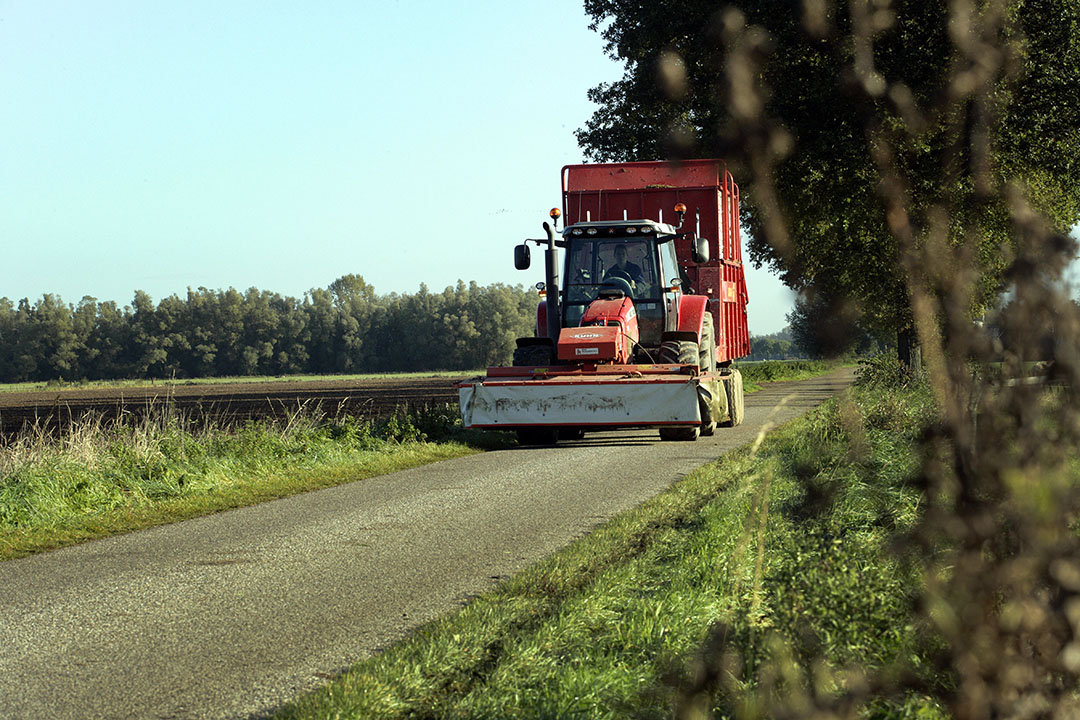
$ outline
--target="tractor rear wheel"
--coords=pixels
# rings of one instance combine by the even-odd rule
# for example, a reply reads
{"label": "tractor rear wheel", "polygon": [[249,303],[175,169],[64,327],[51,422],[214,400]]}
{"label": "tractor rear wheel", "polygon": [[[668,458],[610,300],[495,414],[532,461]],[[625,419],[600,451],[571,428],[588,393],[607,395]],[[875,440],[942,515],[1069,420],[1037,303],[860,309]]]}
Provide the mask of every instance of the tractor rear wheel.
{"label": "tractor rear wheel", "polygon": [[699,361],[699,349],[696,343],[688,341],[682,341],[670,340],[661,343],[658,353],[658,359],[660,364],[669,364],[696,365]]}
{"label": "tractor rear wheel", "polygon": [[699,357],[698,362],[701,373],[710,373],[716,371],[716,347],[714,326],[712,314],[708,312],[705,312],[701,336],[701,340],[699,344]]}
{"label": "tractor rear wheel", "polygon": [[551,347],[546,344],[530,344],[515,348],[512,362],[513,366],[546,366],[552,364],[552,354]]}

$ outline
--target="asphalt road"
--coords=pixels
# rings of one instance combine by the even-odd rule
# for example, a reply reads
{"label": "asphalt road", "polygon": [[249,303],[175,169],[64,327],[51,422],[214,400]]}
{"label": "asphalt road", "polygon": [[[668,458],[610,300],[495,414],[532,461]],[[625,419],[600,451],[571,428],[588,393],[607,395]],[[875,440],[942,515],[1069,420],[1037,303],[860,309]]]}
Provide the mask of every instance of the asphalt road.
{"label": "asphalt road", "polygon": [[446,612],[662,490],[684,474],[731,449],[754,440],[766,423],[778,424],[802,414],[851,383],[851,371],[843,370],[815,380],[777,384],[746,398],[746,423],[692,443],[661,443],[654,431],[597,434],[556,447],[491,452],[0,564],[0,718],[243,718],[263,713],[341,671],[423,623]]}

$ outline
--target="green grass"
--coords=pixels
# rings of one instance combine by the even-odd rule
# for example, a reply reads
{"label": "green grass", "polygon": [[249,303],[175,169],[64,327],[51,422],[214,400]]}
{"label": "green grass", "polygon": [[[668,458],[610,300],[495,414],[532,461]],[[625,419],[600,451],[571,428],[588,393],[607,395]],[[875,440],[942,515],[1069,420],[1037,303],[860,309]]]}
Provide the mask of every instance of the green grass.
{"label": "green grass", "polygon": [[739,369],[743,377],[745,392],[752,393],[762,389],[762,383],[769,382],[790,381],[807,379],[825,374],[841,366],[842,362],[811,360],[770,361],[750,362],[735,362],[735,367]]}
{"label": "green grass", "polygon": [[162,524],[478,452],[483,445],[498,446],[511,442],[504,436],[455,431],[457,407],[449,406],[374,423],[348,418],[334,420],[297,414],[285,420],[251,423],[235,431],[195,426],[174,416],[161,416],[116,428],[87,422],[57,441],[43,435],[28,435],[0,448],[0,559],[7,559],[96,538]]}
{"label": "green grass", "polygon": [[[844,685],[838,670],[850,666],[871,668],[908,663],[919,673],[922,641],[911,622],[911,606],[920,576],[891,553],[890,539],[915,523],[919,496],[910,484],[919,464],[913,449],[918,433],[935,416],[927,390],[859,391],[854,402],[836,400],[769,436],[756,450],[747,447],[685,477],[678,485],[478,599],[458,613],[432,623],[323,688],[301,698],[280,713],[280,718],[478,718],[507,717],[670,718],[678,704],[726,717],[754,703],[764,715],[774,676],[784,677],[782,696],[797,699],[813,684],[826,694]],[[876,701],[866,712],[869,717],[941,717],[936,707],[919,697],[902,695]],[[695,678],[727,652],[741,658],[729,668],[739,692],[694,694]]]}
{"label": "green grass", "polygon": [[169,386],[182,386],[228,384],[253,384],[271,382],[316,382],[339,381],[363,381],[377,379],[420,377],[436,377],[461,378],[482,374],[483,370],[457,371],[399,372],[326,375],[243,376],[183,379],[139,379],[84,381],[51,381],[12,383],[0,384],[0,393],[9,392],[28,392],[46,390],[84,389]]}

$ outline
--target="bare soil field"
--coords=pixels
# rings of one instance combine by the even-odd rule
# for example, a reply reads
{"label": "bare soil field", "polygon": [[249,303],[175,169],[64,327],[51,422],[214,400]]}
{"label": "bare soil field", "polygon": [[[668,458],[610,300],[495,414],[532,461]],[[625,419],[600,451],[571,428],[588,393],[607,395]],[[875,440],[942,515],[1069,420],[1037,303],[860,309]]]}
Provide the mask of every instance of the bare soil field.
{"label": "bare soil field", "polygon": [[211,419],[216,423],[233,423],[258,418],[287,416],[299,410],[334,416],[344,414],[373,418],[387,417],[397,409],[413,409],[457,401],[456,379],[444,376],[425,377],[395,377],[354,380],[269,381],[260,383],[149,386],[116,388],[80,388],[0,393],[0,435],[8,437],[33,425],[51,433],[76,421],[96,418],[109,422],[122,418],[138,419],[150,414],[177,413],[197,421]]}

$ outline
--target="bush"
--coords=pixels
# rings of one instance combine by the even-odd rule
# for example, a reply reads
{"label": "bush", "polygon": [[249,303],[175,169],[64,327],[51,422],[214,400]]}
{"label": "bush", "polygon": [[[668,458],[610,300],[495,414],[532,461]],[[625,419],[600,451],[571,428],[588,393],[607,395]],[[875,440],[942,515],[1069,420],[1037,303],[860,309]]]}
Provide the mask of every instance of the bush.
{"label": "bush", "polygon": [[781,361],[768,360],[759,363],[743,364],[738,365],[745,382],[769,382],[801,379],[825,372],[829,367],[826,362],[817,360]]}
{"label": "bush", "polygon": [[860,361],[859,366],[856,370],[856,386],[868,388],[890,389],[897,389],[907,387],[924,380],[924,373],[919,369],[903,365],[895,354],[887,353],[882,353]]}

